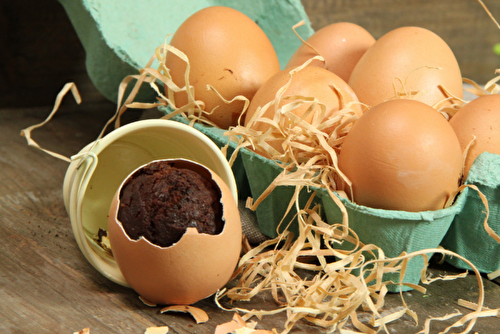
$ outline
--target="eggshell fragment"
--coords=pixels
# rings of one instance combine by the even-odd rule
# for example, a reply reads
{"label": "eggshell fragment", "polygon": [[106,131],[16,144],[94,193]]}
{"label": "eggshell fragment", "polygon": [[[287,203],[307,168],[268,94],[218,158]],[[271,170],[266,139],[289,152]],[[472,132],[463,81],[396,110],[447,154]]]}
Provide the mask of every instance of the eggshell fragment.
{"label": "eggshell fragment", "polygon": [[[438,102],[448,97],[440,87],[441,86],[459,99],[463,97],[463,89],[461,73],[458,63],[452,51],[443,39],[433,32],[422,27],[402,27],[393,30],[380,37],[366,52],[361,58],[355,67],[348,82],[361,102],[374,106],[384,101],[397,97],[412,98],[432,106]],[[443,104],[445,106],[451,104],[448,102]]]}
{"label": "eggshell fragment", "polygon": [[302,44],[294,53],[286,66],[287,69],[302,65],[307,60],[317,55],[316,50],[326,61],[313,60],[310,65],[322,67],[336,74],[347,83],[355,66],[364,53],[375,43],[375,38],[366,30],[362,27],[356,24],[348,22],[337,22],[326,26],[318,30],[306,40],[306,44]]}
{"label": "eggshell fragment", "polygon": [[491,94],[478,97],[467,104],[456,112],[454,116],[450,119],[450,124],[456,133],[463,151],[467,150],[464,168],[464,178],[466,178],[471,167],[474,161],[481,153],[486,152],[500,154],[500,95],[496,94]]}
{"label": "eggshell fragment", "polygon": [[213,181],[220,190],[224,225],[222,232],[215,235],[201,234],[194,228],[188,227],[185,233],[178,242],[168,247],[159,247],[142,237],[137,240],[132,240],[127,234],[117,217],[120,204],[120,193],[123,183],[114,196],[110,210],[108,226],[112,251],[119,268],[126,280],[135,291],[146,300],[158,304],[189,305],[209,296],[225,285],[230,278],[236,266],[241,250],[242,231],[238,208],[235,200],[227,185],[214,173],[202,165],[186,160],[175,160],[175,166],[193,170]]}
{"label": "eggshell fragment", "polygon": [[177,312],[188,313],[193,317],[197,324],[204,323],[208,321],[209,317],[207,313],[203,310],[199,308],[187,305],[171,305],[173,306],[168,306],[161,309],[160,313],[173,312]]}
{"label": "eggshell fragment", "polygon": [[345,187],[346,192],[350,193],[353,201],[358,204],[375,208],[416,212],[441,209],[453,198],[458,190],[462,167],[462,153],[458,139],[448,121],[434,109],[419,101],[400,99],[381,103],[367,111],[354,125],[345,138],[339,157],[339,167],[352,183],[352,193],[350,187]]}
{"label": "eggshell fragment", "polygon": [[145,334],[164,334],[168,333],[169,329],[169,327],[167,326],[158,326],[156,327],[148,327],[144,333]]}
{"label": "eggshell fragment", "polygon": [[[225,99],[230,100],[239,94],[251,99],[260,86],[270,77],[280,70],[279,60],[271,42],[262,29],[249,17],[234,9],[222,6],[211,6],[203,9],[193,14],[180,25],[170,41],[170,45],[183,52],[188,57],[190,65],[189,80],[194,89],[196,100],[201,100],[205,105],[204,110],[208,112],[214,112],[206,117],[221,128],[227,128],[231,125],[236,125],[244,104],[241,100],[226,105],[215,92],[207,89],[207,84],[212,85]],[[180,87],[186,86],[185,79],[186,63],[175,55],[169,52],[165,64],[169,69],[174,83]],[[174,94],[177,107],[182,106],[189,102],[186,92],[179,92]]]}

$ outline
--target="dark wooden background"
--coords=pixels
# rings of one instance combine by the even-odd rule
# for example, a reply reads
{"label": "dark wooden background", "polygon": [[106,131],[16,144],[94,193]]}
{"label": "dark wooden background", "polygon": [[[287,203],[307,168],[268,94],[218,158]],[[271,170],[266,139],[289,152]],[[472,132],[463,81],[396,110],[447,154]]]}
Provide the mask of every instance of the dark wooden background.
{"label": "dark wooden background", "polygon": [[[62,7],[57,1],[0,0],[0,107],[51,106],[56,95],[66,82],[72,81],[76,82],[85,101],[97,101],[104,98],[92,85],[86,73],[84,51]],[[407,25],[416,25],[428,28],[439,34],[452,48],[461,66],[463,75],[481,83],[493,78],[495,69],[500,67],[500,56],[494,54],[492,50],[493,45],[500,42],[500,29],[496,26],[476,0],[406,0],[302,0],[314,28],[318,29],[330,23],[340,21],[349,21],[359,24],[371,32],[376,38],[396,27]],[[500,2],[496,0],[483,0],[493,15],[500,20]]]}

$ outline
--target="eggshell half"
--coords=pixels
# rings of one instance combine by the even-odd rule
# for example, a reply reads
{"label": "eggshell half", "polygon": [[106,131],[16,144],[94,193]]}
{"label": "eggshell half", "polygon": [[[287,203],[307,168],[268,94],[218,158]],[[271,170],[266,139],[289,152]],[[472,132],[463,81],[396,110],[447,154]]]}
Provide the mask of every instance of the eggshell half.
{"label": "eggshell half", "polygon": [[[355,203],[374,208],[415,212],[442,209],[450,198],[454,197],[458,189],[462,168],[462,155],[459,141],[448,121],[439,113],[431,107],[419,101],[400,99],[381,103],[367,111],[354,125],[345,138],[339,156],[339,167],[352,183],[352,199]],[[346,187],[346,192],[350,193],[350,188]]]}
{"label": "eggshell half", "polygon": [[185,305],[192,304],[213,294],[228,282],[236,267],[241,252],[242,230],[238,207],[231,192],[224,181],[206,167],[187,160],[175,160],[175,166],[194,170],[214,181],[220,189],[224,226],[223,231],[218,235],[199,234],[195,228],[188,228],[186,232],[178,242],[168,247],[160,247],[141,237],[137,241],[129,238],[117,217],[118,209],[120,204],[119,195],[122,185],[114,196],[109,215],[108,232],[112,251],[120,270],[128,283],[140,296],[149,301],[158,304]]}
{"label": "eggshell half", "polygon": [[317,54],[310,46],[314,47],[319,54],[326,60],[324,61],[316,60],[312,61],[310,65],[322,67],[336,74],[347,83],[356,64],[363,55],[375,42],[375,38],[366,30],[362,27],[356,24],[348,22],[336,22],[320,29],[310,36],[305,42],[311,46],[303,44],[297,49],[288,62],[286,68],[291,68],[302,65],[307,60],[317,55]]}
{"label": "eggshell half", "polygon": [[[374,106],[384,101],[394,98],[396,94],[395,89],[403,97],[407,94],[412,97],[431,106],[447,97],[439,86],[447,90],[456,97],[463,98],[462,76],[458,63],[452,51],[443,39],[433,32],[422,27],[402,27],[393,30],[380,37],[366,52],[356,65],[348,82],[361,102]],[[401,83],[404,83],[404,91]]]}
{"label": "eggshell half", "polygon": [[466,178],[471,167],[475,159],[483,152],[487,152],[500,155],[500,95],[496,94],[492,94],[479,97],[473,100],[457,111],[455,115],[450,119],[450,123],[456,134],[461,144],[462,150],[465,150],[475,136],[475,138],[467,152],[464,168],[464,178]]}
{"label": "eggshell half", "polygon": [[[234,9],[222,6],[211,6],[203,9],[193,14],[181,24],[170,41],[171,45],[186,54],[190,62],[190,71],[189,75],[190,83],[194,88],[196,100],[202,100],[205,104],[204,110],[208,112],[214,112],[206,117],[221,128],[227,129],[231,125],[236,125],[244,104],[243,100],[226,104],[219,98],[215,92],[207,90],[207,84],[212,85],[226,100],[230,100],[238,95],[242,95],[250,99],[265,81],[280,70],[280,64],[274,48],[264,31],[249,17]],[[168,53],[165,65],[170,69],[170,74],[175,84],[180,87],[185,86],[185,79],[186,63],[175,55]],[[176,106],[181,107],[188,102],[187,93],[178,91],[175,95]]]}

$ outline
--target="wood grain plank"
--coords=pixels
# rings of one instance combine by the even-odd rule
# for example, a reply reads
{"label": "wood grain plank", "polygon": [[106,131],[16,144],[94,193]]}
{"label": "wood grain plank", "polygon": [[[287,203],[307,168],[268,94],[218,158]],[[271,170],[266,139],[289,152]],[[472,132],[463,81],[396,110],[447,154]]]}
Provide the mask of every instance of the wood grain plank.
{"label": "wood grain plank", "polygon": [[[0,280],[2,294],[1,313],[9,315],[0,321],[0,332],[36,332],[37,328],[51,329],[55,332],[69,333],[90,325],[96,328],[102,328],[103,332],[116,332],[133,329],[138,330],[153,324],[150,317],[142,317],[134,312],[128,312],[124,305],[138,307],[140,302],[128,294],[128,290],[106,280],[88,264],[76,245],[62,201],[62,181],[67,164],[29,147],[20,136],[18,126],[35,122],[29,111],[21,115],[10,110],[3,113],[5,130],[0,136],[2,144],[9,143],[1,146],[2,155],[5,159],[0,166],[3,181],[0,188],[1,245],[0,258],[2,276]],[[63,131],[49,131],[50,136],[42,135],[40,139],[49,145],[64,142],[62,135]],[[91,133],[82,134],[89,140],[93,137],[102,123],[97,121]],[[65,134],[71,136],[79,133],[71,130]],[[106,290],[111,293],[102,298]],[[66,148],[75,151],[75,146]],[[88,293],[92,291],[100,291],[100,293]],[[15,312],[11,316],[9,310]]]}

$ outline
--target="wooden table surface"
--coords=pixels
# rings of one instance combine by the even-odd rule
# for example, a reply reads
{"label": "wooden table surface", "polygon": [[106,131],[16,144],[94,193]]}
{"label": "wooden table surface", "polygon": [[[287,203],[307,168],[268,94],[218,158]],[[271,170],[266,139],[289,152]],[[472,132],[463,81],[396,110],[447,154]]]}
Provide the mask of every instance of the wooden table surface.
{"label": "wooden table surface", "polygon": [[[104,277],[88,263],[77,246],[71,228],[69,219],[63,204],[62,185],[68,163],[28,146],[25,139],[20,136],[20,130],[28,126],[42,121],[49,112],[50,108],[0,109],[0,333],[63,333],[70,334],[89,327],[92,334],[122,334],[143,333],[147,327],[166,325],[170,327],[170,333],[213,333],[216,326],[231,319],[233,314],[218,308],[211,297],[194,305],[206,310],[211,319],[203,324],[196,324],[188,314],[161,314],[159,308],[144,305],[133,290],[117,285]],[[95,139],[104,124],[114,111],[114,106],[109,103],[83,103],[78,106],[68,99],[54,119],[44,127],[35,131],[33,137],[45,148],[70,156]],[[425,295],[415,291],[404,293],[405,300],[411,308],[419,314],[420,320],[417,325],[407,316],[389,325],[389,330],[394,333],[417,333],[422,327],[427,316],[439,316],[459,310],[465,314],[470,311],[456,304],[459,298],[477,302],[478,286],[474,273],[463,279],[437,282],[430,285]],[[500,285],[483,278],[485,286],[485,307],[500,308]],[[497,333],[500,326],[500,318],[483,318],[478,321],[473,330],[479,333]],[[282,329],[284,316],[263,317],[259,323],[261,327]],[[300,322],[292,332],[324,333],[322,329]],[[393,294],[387,297],[387,309],[394,309],[401,306],[399,294]],[[431,270],[435,276],[445,271],[450,272],[459,272],[452,268],[435,265]],[[251,302],[258,307],[271,302],[262,297]],[[432,332],[444,328],[444,324],[439,324]]]}

